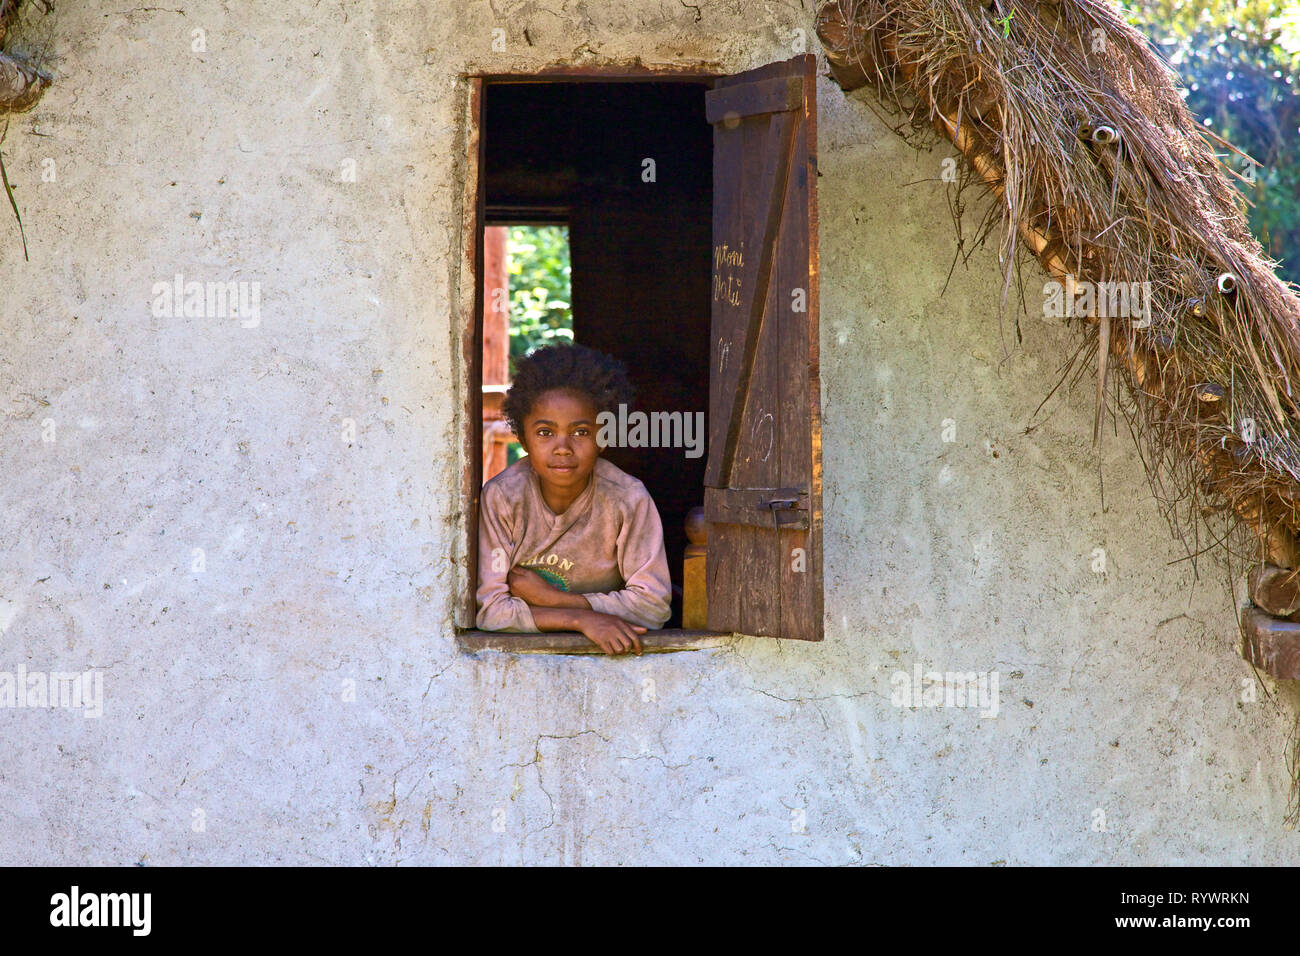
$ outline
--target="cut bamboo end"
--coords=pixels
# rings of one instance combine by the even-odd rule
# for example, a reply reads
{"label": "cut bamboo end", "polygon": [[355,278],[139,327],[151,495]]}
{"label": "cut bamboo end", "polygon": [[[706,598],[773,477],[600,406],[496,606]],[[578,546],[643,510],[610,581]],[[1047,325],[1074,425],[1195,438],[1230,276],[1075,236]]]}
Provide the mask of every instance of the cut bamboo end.
{"label": "cut bamboo end", "polygon": [[1282,618],[1288,618],[1300,612],[1300,572],[1263,562],[1252,569],[1248,578],[1248,591],[1252,602],[1271,615]]}
{"label": "cut bamboo end", "polygon": [[1209,404],[1219,404],[1226,395],[1226,390],[1221,386],[1215,383],[1203,383],[1196,387],[1196,396],[1199,401]]}
{"label": "cut bamboo end", "polygon": [[1095,143],[1101,145],[1108,145],[1116,142],[1119,138],[1118,132],[1111,126],[1101,125],[1094,128],[1091,132],[1090,139]]}
{"label": "cut bamboo end", "polygon": [[1241,612],[1242,643],[1240,649],[1241,656],[1255,666],[1278,679],[1300,680],[1300,624],[1270,615],[1255,607],[1246,607]]}

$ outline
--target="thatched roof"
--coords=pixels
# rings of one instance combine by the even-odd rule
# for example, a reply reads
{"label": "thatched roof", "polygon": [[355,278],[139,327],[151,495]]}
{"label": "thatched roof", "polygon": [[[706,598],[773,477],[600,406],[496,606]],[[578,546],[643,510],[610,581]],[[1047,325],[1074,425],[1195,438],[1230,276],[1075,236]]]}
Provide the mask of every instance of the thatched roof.
{"label": "thatched roof", "polygon": [[[1286,568],[1300,567],[1300,395],[1300,299],[1247,228],[1241,197],[1215,150],[1232,148],[1210,136],[1185,107],[1170,70],[1144,38],[1101,0],[822,0],[817,28],[837,82],[847,91],[869,83],[916,127],[934,127],[967,159],[967,176],[990,188],[999,199],[1005,304],[1019,249],[1032,255],[1068,289],[1091,283],[1149,282],[1150,314],[1142,319],[1085,316],[1085,361],[1099,355],[1098,400],[1110,365],[1127,384],[1129,416],[1155,490],[1180,534],[1193,528],[1178,513],[1202,516],[1228,510],[1258,535],[1259,557]],[[1024,298],[1031,309],[1042,301],[1037,284]]]}

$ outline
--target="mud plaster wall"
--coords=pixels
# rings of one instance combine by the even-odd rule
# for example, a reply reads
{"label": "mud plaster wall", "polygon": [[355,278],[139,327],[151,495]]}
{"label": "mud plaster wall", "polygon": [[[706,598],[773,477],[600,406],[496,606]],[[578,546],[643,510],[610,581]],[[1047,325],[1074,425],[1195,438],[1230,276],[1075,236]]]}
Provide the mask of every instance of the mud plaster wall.
{"label": "mud plaster wall", "polygon": [[[734,72],[791,55],[791,30],[811,30],[810,3],[283,3],[230,9],[205,0],[173,12],[114,3],[60,6],[52,33],[56,83],[35,112],[15,119],[3,148],[27,225],[31,263],[7,221],[0,244],[0,475],[0,671],[103,669],[106,712],[97,720],[69,710],[0,710],[0,863],[209,863],[793,863],[1296,862],[1295,834],[1283,831],[1286,738],[1295,701],[1239,703],[1248,668],[1233,652],[1234,619],[1219,569],[1210,561],[1197,588],[1158,514],[1126,435],[1109,436],[1100,453],[1108,509],[1101,506],[1086,387],[1024,434],[1073,339],[1043,318],[1023,321],[1024,344],[1002,365],[996,254],[985,250],[941,292],[955,241],[937,173],[944,151],[914,154],[874,116],[868,90],[849,97],[819,79],[825,491],[826,641],[817,647],[745,638],[724,649],[623,660],[457,655],[452,638],[460,370],[452,346],[459,317],[464,71],[526,71],[554,62],[696,63]],[[890,676],[919,662],[927,670],[1000,672],[1001,712],[892,707]],[[153,316],[151,287],[180,273],[188,280],[261,282],[261,322]],[[1104,577],[1090,571],[1096,547],[1109,555]],[[491,53],[493,28],[506,30],[506,53]],[[206,53],[191,53],[192,30],[206,31]],[[940,441],[946,418],[956,420],[957,442]],[[351,157],[358,181],[338,181]]]}

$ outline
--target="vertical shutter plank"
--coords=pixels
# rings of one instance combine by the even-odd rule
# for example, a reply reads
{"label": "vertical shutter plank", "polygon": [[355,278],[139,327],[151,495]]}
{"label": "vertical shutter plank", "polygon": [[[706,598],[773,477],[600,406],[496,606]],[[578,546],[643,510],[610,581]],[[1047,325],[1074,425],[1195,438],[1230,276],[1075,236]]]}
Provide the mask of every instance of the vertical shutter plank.
{"label": "vertical shutter plank", "polygon": [[[709,375],[710,387],[706,473],[706,487],[710,482],[709,473],[721,474],[721,462],[715,463],[725,443],[727,430],[732,417],[741,413],[735,408],[734,367],[738,359],[730,344],[736,333],[730,324],[734,311],[721,308],[722,301],[735,292],[730,283],[744,279],[718,259],[738,252],[738,239],[743,231],[742,179],[740,175],[715,176],[713,198],[713,249],[712,316]],[[715,630],[739,630],[739,592],[730,582],[739,580],[744,571],[738,562],[744,551],[742,536],[744,529],[733,524],[717,524],[709,529],[706,560],[707,626]],[[740,171],[744,144],[742,137],[722,135],[715,125],[714,140],[714,166]],[[721,248],[725,236],[728,248]]]}
{"label": "vertical shutter plank", "polygon": [[[745,123],[744,182],[754,186],[751,201],[746,203],[747,223],[747,252],[752,242],[756,254],[751,307],[762,320],[750,324],[752,365],[747,388],[737,388],[738,401],[743,400],[742,414],[733,419],[738,435],[728,486],[750,488],[778,488],[779,447],[778,318],[773,308],[775,289],[773,283],[780,257],[781,210],[784,205],[789,157],[788,144],[792,142],[795,123],[791,112],[768,113]],[[740,630],[747,634],[774,635],[780,632],[781,593],[774,586],[747,588],[740,609]],[[744,581],[756,583],[770,578],[779,558],[780,543],[776,534],[754,526],[741,526]]]}
{"label": "vertical shutter plank", "polygon": [[[808,369],[807,376],[782,377],[780,402],[782,433],[780,472],[784,475],[808,474],[810,507],[820,503],[820,388],[817,364],[818,345],[815,212],[815,163],[815,109],[807,109],[803,161],[792,165],[786,202],[786,222],[774,282],[774,314],[779,317],[781,357],[791,369]],[[818,639],[822,631],[821,514],[804,529],[780,531],[780,572],[782,601],[780,634],[797,639]],[[805,97],[816,95],[812,80],[805,87]],[[801,291],[803,312],[796,312],[797,290]],[[813,427],[817,428],[817,449],[813,449]]]}

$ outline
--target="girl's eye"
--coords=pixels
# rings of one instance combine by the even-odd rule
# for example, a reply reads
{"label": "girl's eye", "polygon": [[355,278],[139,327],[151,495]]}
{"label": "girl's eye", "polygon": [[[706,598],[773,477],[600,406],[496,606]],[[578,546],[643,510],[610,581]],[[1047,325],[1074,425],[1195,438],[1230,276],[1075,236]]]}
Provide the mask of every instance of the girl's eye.
{"label": "girl's eye", "polygon": [[536,433],[540,437],[546,437],[550,434],[550,430],[547,428],[539,428]]}
{"label": "girl's eye", "polygon": [[588,434],[588,429],[584,428],[575,429],[574,435],[584,436]]}

